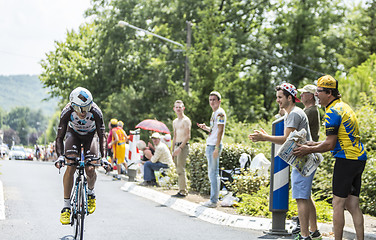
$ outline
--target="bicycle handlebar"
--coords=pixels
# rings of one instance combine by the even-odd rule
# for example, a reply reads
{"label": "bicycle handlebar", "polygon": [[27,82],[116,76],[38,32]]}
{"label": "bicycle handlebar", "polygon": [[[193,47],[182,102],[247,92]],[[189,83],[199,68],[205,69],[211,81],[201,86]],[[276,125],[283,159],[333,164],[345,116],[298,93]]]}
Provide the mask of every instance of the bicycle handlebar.
{"label": "bicycle handlebar", "polygon": [[[97,161],[101,159],[102,158],[94,157],[89,157],[85,156],[86,164],[90,166],[101,166],[104,164],[100,163],[101,164],[90,163],[93,161]],[[64,161],[64,164],[68,166],[74,166],[79,164],[78,162],[82,159],[79,157],[69,157],[64,155],[65,158],[70,160],[74,160],[76,162],[70,163],[66,163],[68,162]]]}

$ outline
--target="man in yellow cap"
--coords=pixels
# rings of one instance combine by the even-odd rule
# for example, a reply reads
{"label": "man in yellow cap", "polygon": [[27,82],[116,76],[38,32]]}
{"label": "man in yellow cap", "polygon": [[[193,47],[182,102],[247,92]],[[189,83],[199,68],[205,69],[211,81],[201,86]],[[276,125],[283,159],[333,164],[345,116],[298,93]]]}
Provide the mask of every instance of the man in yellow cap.
{"label": "man in yellow cap", "polygon": [[112,140],[108,146],[113,148],[114,162],[116,162],[117,170],[118,174],[114,176],[114,180],[121,180],[121,165],[124,165],[125,168],[127,168],[127,165],[125,161],[125,143],[126,145],[128,139],[127,135],[123,129],[123,125],[124,125],[122,121],[118,121],[117,126],[117,127],[112,128],[111,133],[112,131]]}
{"label": "man in yellow cap", "polygon": [[318,79],[315,96],[317,96],[321,105],[326,106],[324,119],[326,131],[326,139],[321,142],[310,142],[306,145],[302,145],[294,150],[294,154],[300,157],[310,153],[331,151],[335,159],[335,163],[332,182],[333,194],[333,219],[335,239],[342,239],[344,223],[344,209],[348,210],[352,216],[357,237],[357,239],[364,239],[364,222],[363,215],[359,206],[359,197],[361,186],[361,176],[364,170],[367,158],[367,154],[363,145],[360,141],[358,121],[354,112],[349,105],[341,101],[341,95],[338,90],[338,81],[328,74]]}
{"label": "man in yellow cap", "polygon": [[112,129],[117,127],[118,121],[117,119],[113,118],[109,121],[108,125],[109,131],[107,138],[107,155],[109,158],[109,160],[113,166],[114,163],[113,162],[113,151],[112,146],[109,146],[112,140]]}

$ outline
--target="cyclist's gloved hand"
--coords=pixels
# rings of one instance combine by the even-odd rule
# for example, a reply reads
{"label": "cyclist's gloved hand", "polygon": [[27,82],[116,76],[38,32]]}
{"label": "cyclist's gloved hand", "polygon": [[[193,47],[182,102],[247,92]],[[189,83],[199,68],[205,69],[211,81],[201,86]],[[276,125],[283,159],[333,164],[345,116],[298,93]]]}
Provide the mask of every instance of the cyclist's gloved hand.
{"label": "cyclist's gloved hand", "polygon": [[59,156],[59,157],[55,162],[55,167],[59,169],[62,167],[64,167],[65,160],[64,156]]}
{"label": "cyclist's gloved hand", "polygon": [[110,164],[107,159],[103,157],[102,159],[101,157],[101,164],[104,165],[109,165]]}
{"label": "cyclist's gloved hand", "polygon": [[110,162],[107,162],[109,161],[105,158],[102,158],[101,161],[101,165],[105,168],[106,172],[112,171],[112,167]]}

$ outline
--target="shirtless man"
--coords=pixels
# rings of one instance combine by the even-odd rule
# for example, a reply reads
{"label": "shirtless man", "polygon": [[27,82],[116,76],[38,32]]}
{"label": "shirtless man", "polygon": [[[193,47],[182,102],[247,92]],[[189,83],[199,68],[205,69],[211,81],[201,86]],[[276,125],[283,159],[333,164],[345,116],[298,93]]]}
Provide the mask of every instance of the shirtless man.
{"label": "shirtless man", "polygon": [[186,173],[185,171],[186,161],[189,151],[189,140],[191,136],[191,121],[184,113],[185,108],[182,100],[176,100],[173,108],[177,116],[177,117],[173,122],[173,152],[172,156],[175,164],[178,176],[178,182],[179,190],[177,194],[173,195],[173,197],[178,197],[182,198],[188,196],[187,182]]}

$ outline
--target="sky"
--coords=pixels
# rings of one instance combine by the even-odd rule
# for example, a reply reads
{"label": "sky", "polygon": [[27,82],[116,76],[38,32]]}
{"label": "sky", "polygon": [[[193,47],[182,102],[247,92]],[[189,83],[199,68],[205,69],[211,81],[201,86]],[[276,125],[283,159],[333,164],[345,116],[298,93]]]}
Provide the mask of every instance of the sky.
{"label": "sky", "polygon": [[64,41],[67,30],[78,30],[79,26],[85,22],[84,13],[90,6],[90,0],[0,0],[0,75],[40,74],[43,71],[40,65],[40,61],[45,58],[45,54],[54,49],[54,41]]}

